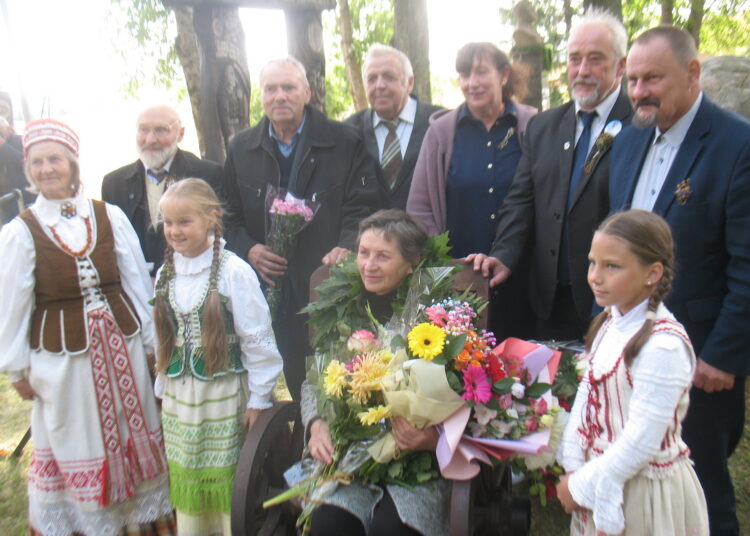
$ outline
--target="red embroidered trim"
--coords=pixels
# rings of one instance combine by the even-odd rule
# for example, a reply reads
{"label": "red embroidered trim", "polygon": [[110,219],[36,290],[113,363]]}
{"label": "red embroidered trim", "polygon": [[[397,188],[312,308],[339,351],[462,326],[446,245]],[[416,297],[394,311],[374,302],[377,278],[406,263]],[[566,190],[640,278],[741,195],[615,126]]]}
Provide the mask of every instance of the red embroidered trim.
{"label": "red embroidered trim", "polygon": [[[102,308],[89,313],[90,354],[106,458],[106,491],[102,490],[101,504],[105,506],[111,503],[123,501],[133,496],[135,487],[144,480],[150,479],[166,471],[166,459],[162,446],[150,437],[130,362],[125,339],[111,314]],[[114,387],[124,413],[130,439],[124,444],[117,419]]]}
{"label": "red embroidered trim", "polygon": [[79,251],[73,251],[62,239],[53,226],[48,226],[49,229],[55,240],[62,249],[70,255],[76,258],[83,258],[91,246],[93,237],[93,231],[91,221],[89,217],[85,217],[84,220],[86,226],[87,236],[86,242],[83,248]]}
{"label": "red embroidered trim", "polygon": [[99,502],[105,483],[105,458],[59,462],[55,459],[51,449],[44,449],[34,448],[29,466],[29,483],[38,490],[45,493],[65,492],[70,494],[76,502]]}

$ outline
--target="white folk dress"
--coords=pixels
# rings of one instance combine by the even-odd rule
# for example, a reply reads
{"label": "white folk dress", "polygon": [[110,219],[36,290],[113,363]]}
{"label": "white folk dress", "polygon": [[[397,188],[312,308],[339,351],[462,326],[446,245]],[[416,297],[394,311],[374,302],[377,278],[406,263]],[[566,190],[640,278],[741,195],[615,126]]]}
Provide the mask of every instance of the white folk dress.
{"label": "white folk dress", "polygon": [[623,348],[645,321],[648,301],[644,301],[623,316],[613,306],[611,317],[603,324],[592,345],[587,372],[581,381],[560,450],[561,463],[567,472],[573,472],[568,481],[572,498],[587,510],[575,512],[571,524],[571,535],[623,534],[632,536],[663,535],[708,535],[708,520],[704,495],[689,458],[689,450],[681,438],[681,425],[689,405],[689,391],[695,367],[695,357],[689,340],[683,328],[663,304],[658,307],[652,335],[629,367],[624,363]]}
{"label": "white folk dress", "polygon": [[[282,368],[282,360],[276,345],[268,308],[254,270],[232,252],[223,249],[218,277],[218,292],[226,299],[225,306],[233,321],[234,333],[228,341],[239,344],[241,366],[209,379],[186,356],[178,374],[157,375],[156,393],[163,398],[162,411],[166,449],[170,469],[172,500],[176,510],[180,536],[204,536],[208,534],[230,534],[229,516],[233,478],[244,437],[242,421],[247,408],[264,409],[271,406],[274,386]],[[196,257],[190,258],[174,253],[174,277],[169,285],[169,299],[172,309],[184,318],[178,320],[177,345],[182,346],[189,342],[193,349],[200,347],[200,310],[207,296],[213,252],[211,247]],[[192,337],[185,331],[192,324]],[[191,355],[192,351],[182,350],[183,355]]]}
{"label": "white folk dress", "polygon": [[[104,360],[106,370],[97,367],[95,357],[88,347],[81,352],[53,354],[43,349],[31,351],[30,342],[31,317],[35,306],[35,244],[27,225],[17,216],[0,231],[0,304],[5,314],[0,327],[0,371],[8,374],[12,382],[27,377],[36,394],[33,402],[31,420],[34,447],[30,465],[28,488],[30,525],[45,536],[67,535],[74,532],[92,536],[116,536],[126,524],[148,523],[171,513],[161,428],[145,354],[153,348],[153,333],[148,302],[151,292],[151,283],[137,236],[123,212],[115,206],[105,205],[114,237],[116,262],[123,290],[131,299],[142,325],[140,331],[124,339],[130,366],[116,372],[114,361]],[[45,230],[51,225],[70,250],[81,251],[88,241],[84,217],[95,218],[90,201],[80,195],[72,200],[77,209],[77,215],[69,219],[61,217],[61,201],[49,200],[40,195],[30,210]],[[89,266],[82,274],[86,261],[79,263],[79,279],[82,292],[90,299],[85,306],[90,328],[93,317],[110,308],[95,291],[98,280],[96,269]],[[134,440],[141,445],[135,448],[131,431],[136,428],[145,429],[148,437]],[[146,459],[153,477],[135,474]],[[98,402],[104,394],[113,404],[109,413]],[[137,415],[132,414],[132,400],[136,393],[139,400]],[[123,405],[123,397],[129,397],[127,415]],[[115,351],[106,351],[104,355],[113,356]],[[96,224],[92,243],[96,243]],[[140,450],[144,445],[151,453]],[[119,382],[112,381],[117,373]]]}

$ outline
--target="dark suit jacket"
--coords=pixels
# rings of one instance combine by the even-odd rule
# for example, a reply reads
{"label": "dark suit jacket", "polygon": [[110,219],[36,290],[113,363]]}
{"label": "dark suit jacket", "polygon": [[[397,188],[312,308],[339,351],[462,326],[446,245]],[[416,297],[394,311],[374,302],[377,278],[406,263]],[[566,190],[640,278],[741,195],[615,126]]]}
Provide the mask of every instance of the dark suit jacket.
{"label": "dark suit jacket", "polygon": [[[30,205],[36,197],[25,190],[29,185],[26,179],[24,170],[22,153],[18,146],[21,138],[17,135],[13,134],[7,141],[0,146],[0,196],[7,194],[16,189],[20,190],[23,195],[24,205]],[[0,206],[0,227],[18,214],[18,206],[16,200],[10,200]]]}
{"label": "dark suit jacket", "polygon": [[358,112],[344,121],[357,128],[364,141],[365,147],[375,161],[379,181],[388,205],[392,208],[397,208],[405,210],[413,173],[422,143],[429,124],[429,118],[431,114],[444,108],[417,100],[417,109],[414,124],[405,155],[393,189],[390,188],[384,178],[382,169],[380,165],[378,145],[373,126],[373,110],[369,108]]}
{"label": "dark suit jacket", "polygon": [[[732,112],[720,108],[704,96],[703,100],[671,167],[652,211],[666,218],[672,229],[676,256],[676,274],[671,295],[666,301],[668,307],[685,327],[699,356],[713,366],[731,373],[744,376],[750,374],[750,122]],[[610,187],[611,206],[613,210],[629,208],[646,154],[655,132],[655,128],[639,129],[630,126],[617,137],[612,152]],[[688,181],[689,194],[683,204],[675,195],[677,187]]]}
{"label": "dark suit jacket", "polygon": [[[147,262],[154,263],[152,275],[162,263],[166,245],[161,224],[155,230],[151,224],[145,185],[145,169],[141,161],[137,161],[111,172],[104,177],[102,185],[102,200],[120,207],[129,218],[139,238]],[[184,178],[200,178],[206,180],[218,192],[222,170],[221,166],[212,161],[202,160],[191,153],[178,149],[171,166],[168,180],[172,179],[177,180]]]}
{"label": "dark suit jacket", "polygon": [[[335,246],[353,249],[357,234],[359,221],[381,208],[379,188],[373,162],[355,128],[328,119],[319,111],[308,105],[304,128],[295,151],[295,164],[291,172],[292,191],[297,197],[316,200],[320,206],[313,220],[299,233],[288,273],[294,295],[283,298],[291,301],[283,304],[288,314],[293,314],[309,302],[309,277],[321,263],[321,258]],[[227,246],[245,260],[250,247],[266,241],[267,211],[265,201],[268,186],[280,186],[282,176],[273,141],[268,134],[269,120],[265,116],[258,125],[238,133],[229,144],[223,178],[223,188],[228,206],[227,229]]]}
{"label": "dark suit jacket", "polygon": [[[497,234],[490,254],[498,258],[513,271],[517,268],[527,240],[531,239],[531,269],[529,281],[530,304],[540,318],[549,318],[551,312],[558,280],[559,253],[564,219],[566,216],[569,233],[569,262],[572,290],[576,308],[581,319],[587,319],[591,316],[593,297],[587,282],[588,254],[593,232],[608,213],[608,192],[609,148],[605,151],[590,173],[582,173],[569,214],[565,215],[567,197],[574,154],[576,125],[575,106],[573,101],[531,117],[522,140],[523,154],[510,189],[499,212]],[[606,122],[618,120],[625,124],[629,123],[632,110],[625,92],[621,91]]]}

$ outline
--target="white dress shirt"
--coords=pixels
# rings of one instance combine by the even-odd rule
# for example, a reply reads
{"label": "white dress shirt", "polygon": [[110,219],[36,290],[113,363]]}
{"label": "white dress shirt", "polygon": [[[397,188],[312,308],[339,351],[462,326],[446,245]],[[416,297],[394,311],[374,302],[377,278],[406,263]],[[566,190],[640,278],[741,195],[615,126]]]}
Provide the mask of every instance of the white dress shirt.
{"label": "white dress shirt", "polygon": [[[396,133],[399,139],[402,158],[405,155],[413,128],[417,110],[417,100],[410,96],[406,104],[405,104],[398,117],[400,121],[396,129]],[[379,160],[382,159],[382,155],[385,142],[388,132],[388,127],[382,122],[382,118],[373,110],[372,118],[374,130],[378,146],[378,152]]]}
{"label": "white dress shirt", "polygon": [[697,112],[701,102],[703,93],[701,92],[689,110],[667,131],[663,133],[657,126],[654,138],[644,161],[631,204],[631,208],[651,211],[659,195],[677,153]]}

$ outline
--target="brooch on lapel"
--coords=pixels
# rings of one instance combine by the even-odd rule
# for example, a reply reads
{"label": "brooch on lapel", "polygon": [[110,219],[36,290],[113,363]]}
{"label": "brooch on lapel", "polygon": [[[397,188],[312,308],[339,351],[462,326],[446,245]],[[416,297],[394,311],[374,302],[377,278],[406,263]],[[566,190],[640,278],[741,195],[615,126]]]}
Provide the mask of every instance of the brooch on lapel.
{"label": "brooch on lapel", "polygon": [[677,202],[681,205],[685,205],[692,193],[692,189],[690,185],[690,178],[687,178],[678,184],[675,191],[675,195]]}
{"label": "brooch on lapel", "polygon": [[618,120],[613,120],[608,123],[596,139],[594,143],[594,148],[589,157],[584,167],[584,173],[591,173],[599,160],[607,149],[610,147],[616,136],[622,130],[622,123]]}
{"label": "brooch on lapel", "polygon": [[515,129],[514,127],[510,127],[507,131],[505,136],[502,141],[498,144],[497,149],[499,150],[503,150],[507,145],[512,137],[515,133]]}

